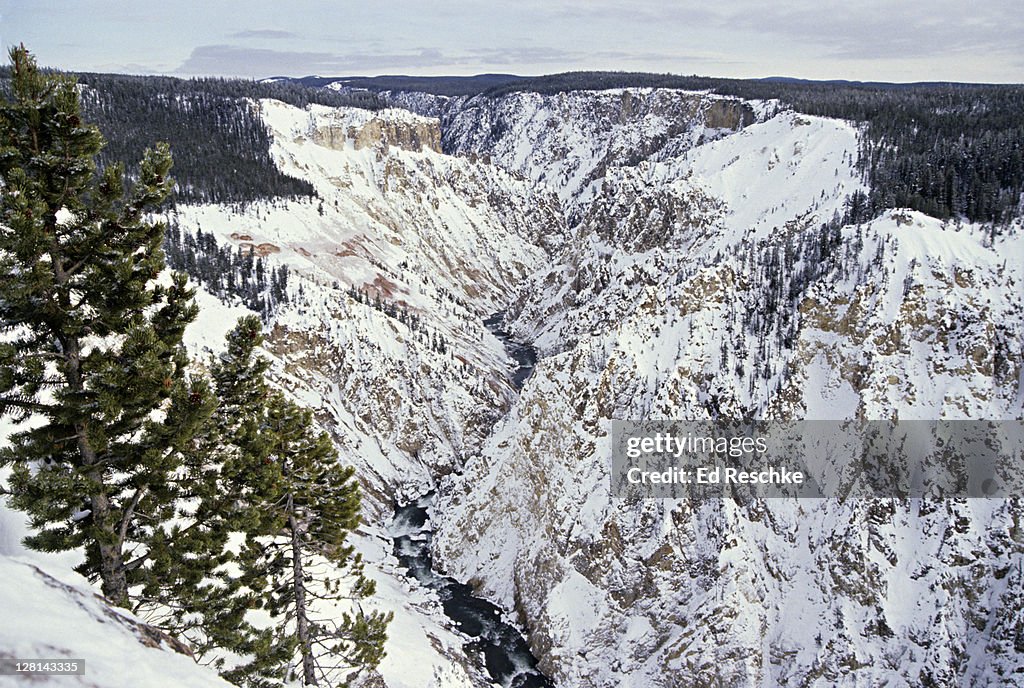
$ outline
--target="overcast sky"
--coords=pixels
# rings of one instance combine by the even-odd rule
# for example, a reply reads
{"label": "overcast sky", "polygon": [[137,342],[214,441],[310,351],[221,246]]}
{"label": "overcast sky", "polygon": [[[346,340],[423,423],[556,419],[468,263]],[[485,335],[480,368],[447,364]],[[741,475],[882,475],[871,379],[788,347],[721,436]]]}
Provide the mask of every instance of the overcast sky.
{"label": "overcast sky", "polygon": [[318,0],[231,1],[139,0],[0,0],[0,38],[6,47],[23,41],[44,65],[83,71],[262,77],[280,75],[474,74],[488,72],[539,74],[582,69],[607,69],[739,77],[790,76],[808,78],[901,81],[941,80],[1024,83],[1024,9],[1022,0],[754,0],[679,2],[668,0],[521,0],[510,3],[461,0],[355,2]]}

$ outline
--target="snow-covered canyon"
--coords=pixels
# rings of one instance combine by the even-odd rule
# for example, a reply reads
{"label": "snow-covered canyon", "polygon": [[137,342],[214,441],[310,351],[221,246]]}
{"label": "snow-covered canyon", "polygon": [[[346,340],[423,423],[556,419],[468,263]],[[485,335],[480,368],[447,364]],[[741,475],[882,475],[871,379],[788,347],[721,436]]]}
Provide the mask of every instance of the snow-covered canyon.
{"label": "snow-covered canyon", "polygon": [[[865,224],[823,229],[864,185],[856,169],[858,128],[851,123],[779,111],[775,105],[672,90],[621,89],[545,96],[523,92],[498,99],[389,94],[394,108],[378,112],[253,102],[274,136],[273,155],[282,170],[313,183],[319,198],[229,206],[178,206],[173,217],[184,230],[211,233],[227,245],[253,247],[270,263],[292,268],[291,302],[272,317],[267,346],[275,382],[314,410],[364,488],[364,525],[355,540],[379,589],[375,604],[394,612],[385,660],[365,685],[400,687],[490,686],[491,679],[445,611],[436,591],[407,574],[393,551],[389,523],[395,508],[431,491],[434,565],[503,609],[525,635],[541,669],[560,687],[1016,685],[1024,682],[1024,510],[1018,500],[763,500],[622,500],[611,495],[607,446],[612,418],[1021,419],[1024,415],[1024,240],[1019,222],[997,236],[979,226],[893,210]],[[194,356],[209,355],[242,310],[203,294],[202,316],[188,334]],[[513,362],[483,319],[502,309],[513,338],[536,345],[541,358],[519,391]],[[5,512],[4,554],[31,558],[16,543],[20,517]]]}

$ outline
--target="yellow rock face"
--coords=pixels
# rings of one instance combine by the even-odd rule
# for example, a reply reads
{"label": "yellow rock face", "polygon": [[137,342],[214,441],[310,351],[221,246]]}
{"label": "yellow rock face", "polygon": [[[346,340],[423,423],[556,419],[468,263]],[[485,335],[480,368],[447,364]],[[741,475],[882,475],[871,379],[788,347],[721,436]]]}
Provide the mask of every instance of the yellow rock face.
{"label": "yellow rock face", "polygon": [[376,147],[387,148],[392,146],[412,152],[421,152],[426,149],[441,153],[439,122],[435,121],[416,123],[397,121],[389,121],[375,117],[359,127],[336,124],[319,126],[313,131],[312,140],[318,145],[337,150],[344,149],[348,141],[352,141],[357,150]]}

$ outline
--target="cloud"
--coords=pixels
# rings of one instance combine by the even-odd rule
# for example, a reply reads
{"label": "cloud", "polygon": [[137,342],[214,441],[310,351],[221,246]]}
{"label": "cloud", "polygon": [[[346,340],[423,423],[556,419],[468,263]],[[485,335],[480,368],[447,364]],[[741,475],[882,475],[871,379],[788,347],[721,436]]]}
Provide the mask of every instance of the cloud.
{"label": "cloud", "polygon": [[454,64],[452,60],[435,50],[423,50],[407,53],[361,53],[337,54],[325,52],[282,51],[263,48],[253,48],[225,45],[207,45],[196,47],[182,65],[175,71],[182,74],[230,74],[239,76],[260,77],[275,75],[301,76],[314,74],[331,75],[341,75],[376,69],[428,67]]}
{"label": "cloud", "polygon": [[739,9],[731,4],[730,12],[719,17],[721,25],[739,28],[765,36],[781,37],[802,45],[819,47],[822,55],[839,59],[872,60],[937,57],[968,51],[980,54],[1021,53],[1024,36],[1024,15],[1020,14],[1019,0],[993,0],[981,6],[956,0],[939,0],[897,3],[866,0],[858,3],[796,0],[786,3],[759,4]]}
{"label": "cloud", "polygon": [[347,75],[405,69],[414,70],[442,67],[472,67],[476,66],[561,63],[578,56],[558,49],[521,47],[476,49],[460,54],[447,54],[433,48],[422,48],[406,52],[356,52],[344,54],[320,52],[286,51],[225,45],[206,45],[194,48],[189,58],[176,69],[175,73],[191,75],[224,74],[250,77],[322,75]]}
{"label": "cloud", "polygon": [[466,51],[472,56],[472,61],[490,65],[541,64],[558,64],[576,61],[583,57],[583,53],[565,51],[557,48],[517,46],[517,47],[477,48]]}
{"label": "cloud", "polygon": [[646,51],[630,52],[618,50],[605,50],[593,53],[593,57],[604,58],[625,62],[660,63],[666,65],[695,63],[704,64],[739,64],[740,62],[721,55],[702,55]]}
{"label": "cloud", "polygon": [[281,39],[296,38],[299,36],[292,32],[279,30],[267,29],[260,29],[258,30],[246,30],[230,34],[228,38],[243,39],[265,39],[272,40]]}
{"label": "cloud", "polygon": [[[520,0],[514,4],[441,0],[428,4],[406,0],[366,5],[357,12],[329,0],[293,0],[286,25],[274,3],[253,2],[243,17],[217,2],[199,25],[187,4],[130,3],[127,10],[86,12],[73,19],[53,2],[19,3],[0,0],[4,32],[30,42],[53,66],[96,71],[101,64],[120,71],[260,77],[276,75],[413,73],[558,72],[579,69],[617,69],[753,76],[784,74],[805,77],[915,80],[936,79],[1020,81],[1024,59],[1024,17],[1020,0],[900,0],[777,0],[731,0],[724,4],[701,0]],[[79,45],[55,45],[87,36]]]}
{"label": "cloud", "polygon": [[[1024,20],[1020,0],[986,0],[969,4],[959,0],[859,0],[783,0],[767,3],[762,0],[731,0],[727,3],[710,3],[685,0],[669,3],[659,0],[633,0],[627,5],[615,0],[566,0],[537,3],[536,11],[548,17],[566,19],[584,26],[615,24],[621,26],[625,44],[644,51],[642,36],[647,36],[647,44],[663,51],[668,45],[661,40],[666,32],[676,33],[682,40],[711,49],[718,45],[750,58],[772,55],[794,55],[806,59],[863,60],[880,62],[891,59],[941,58],[960,53],[998,58],[1024,56]],[[628,48],[622,52],[639,53]]]}
{"label": "cloud", "polygon": [[713,9],[714,5],[677,3],[666,3],[661,0],[649,1],[634,0],[629,3],[623,3],[619,0],[611,2],[599,2],[595,0],[585,0],[581,2],[544,3],[537,8],[538,12],[551,17],[589,24],[596,22],[610,22],[622,26],[672,27],[679,28],[699,27],[718,23],[720,15]]}

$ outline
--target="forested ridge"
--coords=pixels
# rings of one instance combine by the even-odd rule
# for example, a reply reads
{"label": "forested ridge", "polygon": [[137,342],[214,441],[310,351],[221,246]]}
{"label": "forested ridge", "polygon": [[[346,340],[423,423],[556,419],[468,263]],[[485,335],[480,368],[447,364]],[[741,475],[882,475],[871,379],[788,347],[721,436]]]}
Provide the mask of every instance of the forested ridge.
{"label": "forested ridge", "polygon": [[[174,154],[174,173],[177,183],[174,200],[181,202],[244,203],[275,198],[316,196],[311,184],[281,172],[270,159],[270,135],[251,103],[254,99],[273,98],[300,107],[312,104],[380,109],[381,101],[374,93],[340,93],[285,81],[265,82],[219,78],[183,79],[160,76],[140,76],[84,73],[76,75],[80,88],[84,118],[97,125],[108,142],[96,159],[101,168],[115,161],[137,161],[154,140],[168,142]],[[7,68],[0,75],[6,92],[10,76]],[[138,171],[134,163],[129,163],[128,174],[134,176]]]}
{"label": "forested ridge", "polygon": [[94,74],[78,74],[79,83],[83,85],[83,109],[86,117],[98,125],[109,142],[97,161],[102,165],[117,160],[136,160],[152,140],[169,142],[176,158],[174,173],[178,182],[176,200],[186,202],[243,203],[278,197],[316,196],[310,183],[280,172],[269,157],[270,136],[251,102],[257,98],[273,98],[301,107],[314,103],[325,105],[376,108],[380,107],[379,99],[373,94],[341,94],[285,82],[264,83],[235,79],[179,79],[167,77]]}

